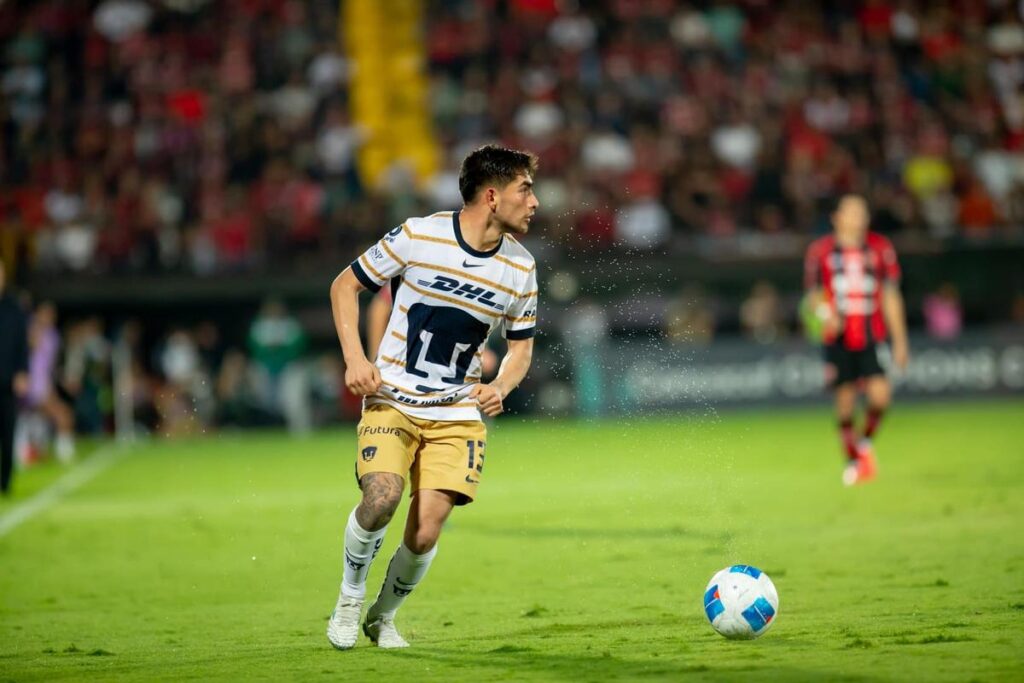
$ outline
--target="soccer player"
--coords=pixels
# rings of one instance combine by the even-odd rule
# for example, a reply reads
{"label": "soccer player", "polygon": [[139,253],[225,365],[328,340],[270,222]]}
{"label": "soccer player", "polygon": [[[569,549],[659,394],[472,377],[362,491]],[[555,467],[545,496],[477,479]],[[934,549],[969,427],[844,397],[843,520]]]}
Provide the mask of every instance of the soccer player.
{"label": "soccer player", "polygon": [[[412,496],[402,542],[391,559],[381,591],[365,615],[362,631],[380,648],[408,647],[393,624],[396,611],[426,573],[435,555],[442,526],[454,507],[475,499],[485,463],[486,429],[479,411],[491,417],[503,412],[502,400],[523,380],[531,363],[537,304],[535,259],[513,237],[527,233],[538,203],[532,187],[538,161],[533,154],[486,145],[464,159],[459,179],[463,210],[407,219],[365,252],[338,276],[331,287],[332,311],[346,364],[345,381],[350,390],[364,396],[363,414],[357,430],[356,474],[363,498],[347,519],[344,546],[344,573],[338,600],[327,627],[328,640],[338,649],[352,648],[357,639],[368,573],[408,480]],[[394,301],[384,337],[373,363],[365,356],[358,332],[360,290],[376,291],[390,282]],[[496,329],[502,329],[509,348],[493,381],[480,383],[480,360],[485,339]]]}
{"label": "soccer player", "polygon": [[[900,371],[906,368],[909,356],[903,300],[899,288],[900,269],[894,248],[888,239],[868,230],[870,218],[865,198],[849,193],[840,198],[831,217],[835,233],[817,240],[808,247],[805,262],[805,285],[813,310],[821,320],[825,347],[826,381],[833,390],[838,427],[847,462],[842,479],[848,486],[873,479],[877,468],[872,441],[891,399],[891,386],[883,368],[886,335],[890,332],[892,340],[891,360]],[[867,409],[862,430],[854,428],[854,414],[859,394],[862,390],[866,396]]]}

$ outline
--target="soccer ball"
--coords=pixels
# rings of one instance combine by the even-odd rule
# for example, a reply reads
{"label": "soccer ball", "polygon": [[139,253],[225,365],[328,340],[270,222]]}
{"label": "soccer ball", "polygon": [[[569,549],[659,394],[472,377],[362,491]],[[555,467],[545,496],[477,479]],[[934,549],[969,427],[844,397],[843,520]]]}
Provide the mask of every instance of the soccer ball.
{"label": "soccer ball", "polygon": [[720,634],[729,639],[755,639],[767,631],[778,615],[779,601],[775,586],[766,574],[751,565],[733,565],[716,573],[709,582],[704,595],[704,610],[713,628]]}

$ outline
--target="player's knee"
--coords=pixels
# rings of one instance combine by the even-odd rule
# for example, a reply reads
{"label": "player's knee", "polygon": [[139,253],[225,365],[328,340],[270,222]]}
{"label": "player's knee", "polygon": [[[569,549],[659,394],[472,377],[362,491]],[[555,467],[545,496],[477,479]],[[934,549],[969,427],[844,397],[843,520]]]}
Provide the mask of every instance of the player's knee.
{"label": "player's knee", "polygon": [[397,507],[397,502],[392,505],[379,502],[369,505],[364,501],[357,510],[356,516],[360,526],[369,531],[378,531],[387,525],[391,520]]}
{"label": "player's knee", "polygon": [[440,533],[440,526],[426,525],[416,529],[414,533],[406,534],[405,544],[412,553],[419,555],[426,554],[436,546]]}
{"label": "player's knee", "polygon": [[365,495],[356,512],[356,516],[360,526],[369,531],[376,531],[386,526],[391,520],[400,502],[400,493],[395,497],[377,497],[368,499]]}
{"label": "player's knee", "polygon": [[882,410],[887,409],[891,401],[891,390],[887,384],[879,383],[869,387],[868,396],[868,403],[871,408],[878,410]]}

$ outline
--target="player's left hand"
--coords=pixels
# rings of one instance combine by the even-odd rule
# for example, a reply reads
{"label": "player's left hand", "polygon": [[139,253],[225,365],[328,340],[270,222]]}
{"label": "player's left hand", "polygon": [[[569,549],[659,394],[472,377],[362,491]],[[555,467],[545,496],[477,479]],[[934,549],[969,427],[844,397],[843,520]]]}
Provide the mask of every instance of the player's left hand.
{"label": "player's left hand", "polygon": [[476,399],[482,411],[489,417],[493,417],[503,412],[503,394],[498,388],[491,384],[485,384],[479,383],[473,387],[468,398]]}

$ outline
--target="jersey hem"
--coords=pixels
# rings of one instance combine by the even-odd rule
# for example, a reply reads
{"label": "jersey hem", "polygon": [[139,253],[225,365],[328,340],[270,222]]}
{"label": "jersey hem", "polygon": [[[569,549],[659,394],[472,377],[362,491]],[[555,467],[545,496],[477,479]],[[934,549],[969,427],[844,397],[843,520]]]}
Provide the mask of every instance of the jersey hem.
{"label": "jersey hem", "polygon": [[418,419],[439,422],[451,422],[482,421],[479,409],[475,408],[462,408],[456,409],[444,408],[443,416],[438,415],[438,408],[434,407],[419,408],[405,405],[398,401],[378,396],[365,396],[363,403],[363,409],[370,405],[385,405],[391,407],[408,416]]}

